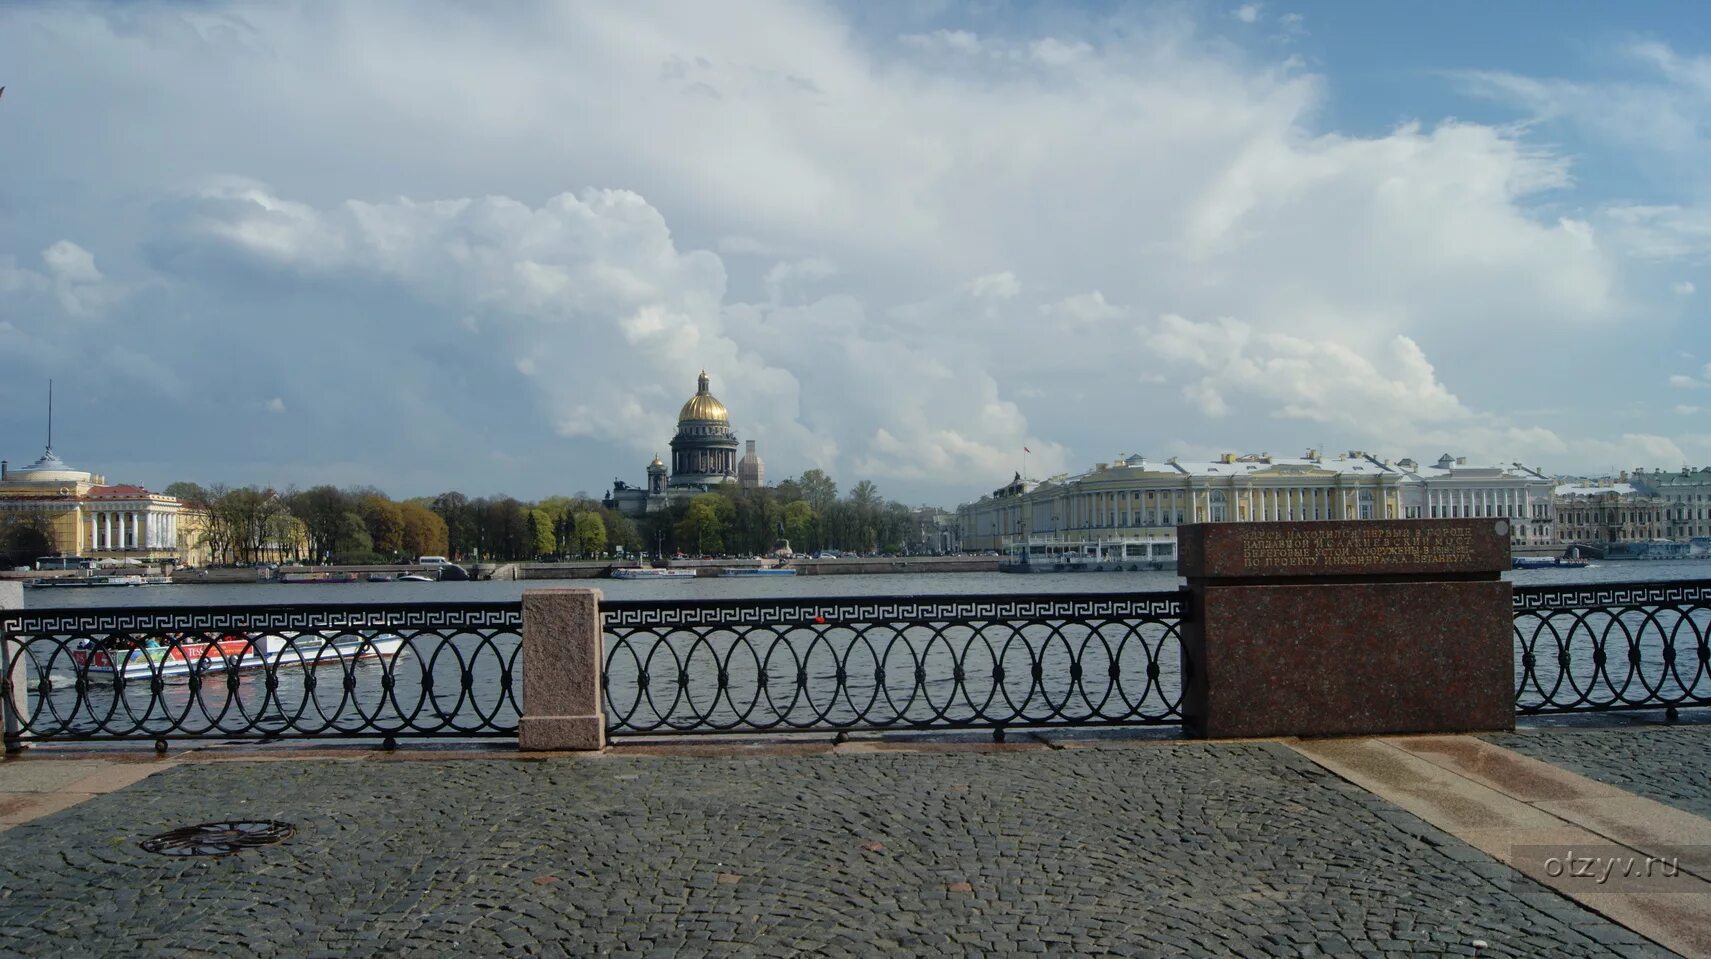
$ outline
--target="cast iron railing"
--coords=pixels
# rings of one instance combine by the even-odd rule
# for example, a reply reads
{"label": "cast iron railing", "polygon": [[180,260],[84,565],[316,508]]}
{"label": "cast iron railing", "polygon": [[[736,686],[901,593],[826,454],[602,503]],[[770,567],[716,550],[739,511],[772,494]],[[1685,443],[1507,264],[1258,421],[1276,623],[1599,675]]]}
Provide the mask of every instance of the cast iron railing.
{"label": "cast iron railing", "polygon": [[1516,642],[1517,712],[1524,714],[1600,710],[1676,708],[1711,704],[1711,582],[1670,582],[1516,587],[1514,591],[1514,626]]}
{"label": "cast iron railing", "polygon": [[612,734],[873,729],[1002,728],[1014,726],[1180,724],[1180,633],[1183,599],[1177,592],[1121,594],[1007,596],[861,597],[819,599],[603,603],[606,639],[606,707]]}
{"label": "cast iron railing", "polygon": [[[606,714],[612,734],[1180,724],[1182,593],[896,597],[604,603]],[[514,603],[30,610],[0,613],[7,659],[0,700],[17,740],[347,737],[504,737],[516,735],[521,707],[521,605]],[[1516,711],[1521,714],[1711,706],[1711,581],[1515,588]]]}
{"label": "cast iron railing", "polygon": [[520,698],[521,605],[513,604],[400,604],[112,609],[52,609],[0,612],[6,659],[0,710],[10,711],[9,736],[19,741],[122,739],[353,737],[379,738],[512,736],[517,733]]}

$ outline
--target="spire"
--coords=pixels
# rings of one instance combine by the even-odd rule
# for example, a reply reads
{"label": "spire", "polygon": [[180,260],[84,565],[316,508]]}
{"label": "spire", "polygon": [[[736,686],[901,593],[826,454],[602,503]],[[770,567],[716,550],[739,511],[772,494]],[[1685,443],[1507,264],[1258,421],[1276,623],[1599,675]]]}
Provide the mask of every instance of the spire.
{"label": "spire", "polygon": [[53,406],[53,380],[50,378],[48,386],[48,402],[47,435],[46,452],[51,455],[52,451],[52,428]]}

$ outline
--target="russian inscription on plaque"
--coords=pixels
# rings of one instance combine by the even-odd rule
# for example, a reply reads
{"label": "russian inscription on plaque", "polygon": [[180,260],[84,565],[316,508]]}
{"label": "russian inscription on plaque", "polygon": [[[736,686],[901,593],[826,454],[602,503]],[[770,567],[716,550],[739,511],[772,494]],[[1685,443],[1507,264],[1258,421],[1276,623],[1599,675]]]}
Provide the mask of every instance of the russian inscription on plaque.
{"label": "russian inscription on plaque", "polygon": [[1220,737],[1465,731],[1510,728],[1513,723],[1513,663],[1509,585],[1499,578],[1509,564],[1508,522],[1500,519],[1201,524],[1180,529],[1181,571],[1188,581],[1190,615],[1184,627],[1185,724],[1191,734]]}

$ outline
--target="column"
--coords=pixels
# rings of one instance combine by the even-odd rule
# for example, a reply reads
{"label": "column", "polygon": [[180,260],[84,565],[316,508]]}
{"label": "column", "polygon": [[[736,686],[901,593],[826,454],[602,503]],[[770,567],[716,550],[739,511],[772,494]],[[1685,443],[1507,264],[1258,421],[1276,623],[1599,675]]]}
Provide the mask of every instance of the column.
{"label": "column", "polygon": [[523,698],[518,743],[523,750],[602,750],[605,744],[605,717],[602,704],[603,628],[599,607],[600,591],[584,589],[555,589],[526,591],[522,601]]}
{"label": "column", "polygon": [[91,512],[89,516],[89,549],[92,553],[99,548],[98,542],[99,526],[98,514]]}
{"label": "column", "polygon": [[113,524],[112,520],[113,514],[110,512],[102,512],[103,526],[103,547],[108,550],[113,549]]}

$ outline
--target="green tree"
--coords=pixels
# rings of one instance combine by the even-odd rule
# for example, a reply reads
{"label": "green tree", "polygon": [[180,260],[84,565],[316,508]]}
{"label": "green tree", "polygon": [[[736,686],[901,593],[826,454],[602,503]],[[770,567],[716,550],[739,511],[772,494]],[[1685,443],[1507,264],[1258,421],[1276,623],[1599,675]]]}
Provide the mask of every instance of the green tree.
{"label": "green tree", "polygon": [[575,515],[575,533],[578,552],[585,557],[597,557],[603,554],[607,544],[607,528],[599,514],[591,511],[583,511]]}
{"label": "green tree", "polygon": [[353,509],[347,511],[341,515],[333,544],[334,561],[344,564],[371,564],[383,559],[373,550],[373,542],[361,515]]}
{"label": "green tree", "polygon": [[819,469],[811,469],[804,472],[794,484],[800,489],[802,499],[806,500],[816,513],[824,515],[837,500],[837,485],[829,476]]}
{"label": "green tree", "polygon": [[533,538],[534,553],[537,557],[555,555],[558,550],[558,541],[554,528],[554,518],[545,510],[537,508],[529,511],[528,518]]}
{"label": "green tree", "polygon": [[815,537],[816,516],[812,508],[806,501],[799,500],[786,504],[783,509],[783,521],[785,525],[786,535],[796,550],[806,552],[816,548]]}
{"label": "green tree", "polygon": [[307,531],[309,548],[312,558],[318,561],[339,550],[341,536],[344,532],[345,517],[352,505],[346,494],[331,485],[323,485],[286,496],[287,505],[293,515],[302,521]]}
{"label": "green tree", "polygon": [[636,554],[643,550],[642,538],[636,526],[629,518],[614,510],[602,508],[599,514],[606,527],[607,543],[609,547],[622,547],[627,553]]}
{"label": "green tree", "polygon": [[723,537],[725,530],[725,523],[720,514],[718,494],[702,494],[691,501],[683,518],[676,526],[677,542],[698,554],[707,555],[724,552]]}
{"label": "green tree", "polygon": [[447,545],[445,554],[459,559],[475,547],[475,534],[471,517],[470,502],[464,494],[456,491],[449,491],[434,498],[430,507],[434,513],[440,517],[447,530]]}

